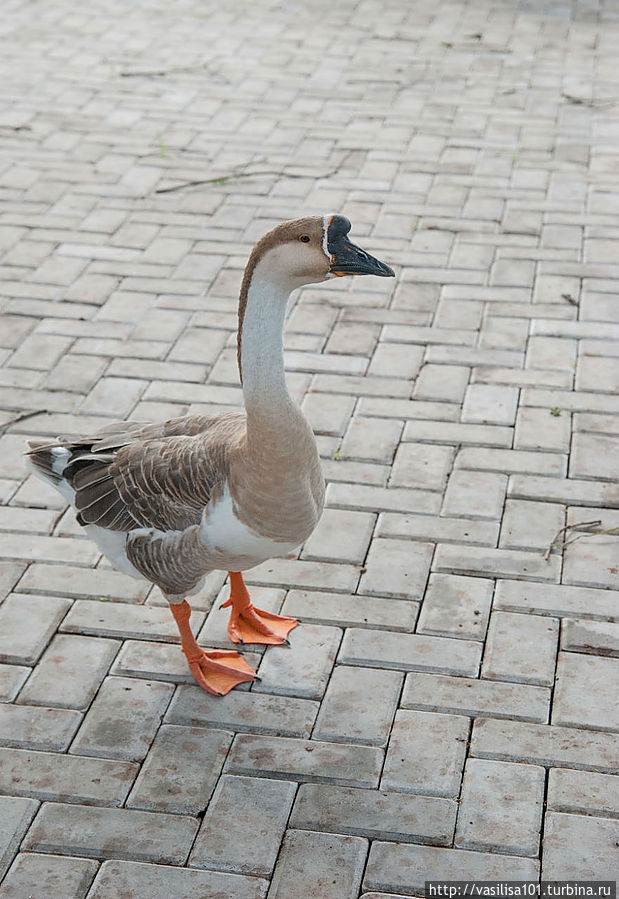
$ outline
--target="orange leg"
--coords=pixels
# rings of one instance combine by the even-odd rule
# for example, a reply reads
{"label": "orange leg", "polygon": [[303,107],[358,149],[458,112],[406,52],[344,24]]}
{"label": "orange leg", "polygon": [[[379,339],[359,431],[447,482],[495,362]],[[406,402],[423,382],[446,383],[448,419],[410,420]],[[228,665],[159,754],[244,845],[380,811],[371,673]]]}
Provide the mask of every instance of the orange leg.
{"label": "orange leg", "polygon": [[220,608],[232,607],[231,613],[228,625],[228,634],[231,640],[236,643],[255,643],[271,645],[285,644],[289,646],[288,634],[299,622],[294,618],[281,616],[255,607],[251,604],[249,595],[242,576],[241,572],[229,572],[231,590],[229,598]]}
{"label": "orange leg", "polygon": [[214,695],[222,696],[241,683],[258,679],[256,674],[239,653],[232,651],[211,651],[207,652],[200,647],[194,637],[189,624],[191,608],[186,600],[179,604],[170,604],[171,611],[177,623],[181,639],[181,649],[186,656],[193,676],[199,686]]}

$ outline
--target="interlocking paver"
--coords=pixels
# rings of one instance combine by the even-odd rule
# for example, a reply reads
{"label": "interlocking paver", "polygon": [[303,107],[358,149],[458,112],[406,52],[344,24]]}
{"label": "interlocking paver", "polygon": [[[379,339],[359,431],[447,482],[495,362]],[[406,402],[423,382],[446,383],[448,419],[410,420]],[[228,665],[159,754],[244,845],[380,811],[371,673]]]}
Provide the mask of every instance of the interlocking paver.
{"label": "interlocking paver", "polygon": [[[102,865],[80,856],[78,825],[63,819],[63,849],[21,850],[0,892],[20,896],[34,880],[47,893],[95,899],[160,895],[350,899],[421,895],[426,879],[538,878],[598,876],[616,811],[612,797],[617,754],[613,687],[617,652],[617,476],[619,337],[616,201],[612,177],[618,69],[610,64],[619,33],[612,4],[539,2],[510,9],[496,0],[333,4],[328,8],[236,4],[161,16],[137,5],[122,12],[102,6],[78,18],[65,0],[55,9],[64,28],[41,30],[37,5],[17,0],[0,34],[0,77],[11,87],[0,120],[0,692],[1,708],[0,792],[33,809],[39,799],[60,808],[86,806],[119,831]],[[24,439],[90,434],[117,418],[149,420],[238,409],[243,400],[236,359],[237,300],[243,266],[257,238],[282,219],[332,212],[351,218],[353,239],[395,267],[396,279],[344,279],[304,287],[294,296],[284,334],[288,387],[315,429],[327,486],[327,513],[295,558],[271,560],[246,574],[255,604],[300,619],[289,648],[242,647],[245,658],[264,678],[218,699],[195,687],[162,592],[111,569],[54,491],[24,471]],[[192,627],[204,648],[228,648],[225,572],[213,572],[192,602]],[[140,820],[193,834],[205,815],[196,848],[152,844],[141,862]],[[543,556],[561,527],[594,518],[612,533],[584,536]],[[549,768],[544,852],[535,845],[540,768]],[[346,52],[333,53],[333,34],[346,34]],[[443,757],[454,742],[463,749],[452,766]],[[302,781],[291,821],[287,821],[295,781]],[[101,821],[87,849],[100,854]],[[28,49],[24,65],[15,65],[15,43]],[[444,722],[468,737],[461,745]],[[501,816],[513,810],[509,834]]]}
{"label": "interlocking paver", "polygon": [[276,861],[297,787],[293,782],[223,775],[206,813],[189,859],[190,866],[258,876],[270,876]]}
{"label": "interlocking paver", "polygon": [[460,848],[499,852],[516,855],[537,856],[538,850],[544,792],[545,772],[543,767],[471,758],[467,761],[462,786],[454,845]]}
{"label": "interlocking paver", "polygon": [[2,822],[0,830],[0,878],[4,875],[17,851],[23,837],[39,806],[37,802],[31,799],[2,796],[0,800],[0,818]]}
{"label": "interlocking paver", "polygon": [[105,808],[47,802],[42,805],[23,844],[23,849],[67,855],[74,855],[103,859],[108,857],[133,859],[146,861],[155,859],[167,864],[184,864],[198,827],[198,820],[188,816],[174,815],[114,808]]}

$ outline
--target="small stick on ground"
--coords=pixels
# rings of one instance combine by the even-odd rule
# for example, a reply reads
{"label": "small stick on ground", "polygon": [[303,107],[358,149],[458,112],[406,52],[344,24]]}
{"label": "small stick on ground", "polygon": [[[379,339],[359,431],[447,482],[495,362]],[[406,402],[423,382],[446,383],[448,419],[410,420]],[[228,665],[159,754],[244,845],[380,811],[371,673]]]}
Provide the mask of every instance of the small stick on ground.
{"label": "small stick on ground", "polygon": [[0,433],[6,431],[9,427],[18,422],[41,414],[47,414],[48,410],[44,409],[39,410],[22,412],[15,416],[0,424]]}
{"label": "small stick on ground", "polygon": [[[543,554],[543,558],[547,561],[553,548],[558,548],[566,546],[584,537],[600,535],[619,535],[619,527],[607,529],[600,529],[601,519],[587,522],[580,522],[568,525],[558,530],[555,536]],[[571,539],[569,539],[558,542],[560,537],[571,531],[579,531],[583,532],[571,535]]]}

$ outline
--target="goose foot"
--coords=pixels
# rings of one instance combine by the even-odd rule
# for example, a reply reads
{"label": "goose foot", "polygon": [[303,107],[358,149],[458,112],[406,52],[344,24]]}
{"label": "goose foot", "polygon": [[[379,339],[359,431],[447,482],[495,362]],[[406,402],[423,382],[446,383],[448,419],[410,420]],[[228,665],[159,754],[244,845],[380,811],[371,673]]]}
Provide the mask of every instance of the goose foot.
{"label": "goose foot", "polygon": [[282,616],[258,608],[252,605],[241,574],[237,572],[229,572],[231,585],[231,592],[230,597],[220,608],[232,607],[227,630],[230,638],[234,643],[252,643],[270,645],[290,645],[287,634],[300,623],[295,618]]}
{"label": "goose foot", "polygon": [[169,606],[177,623],[181,640],[181,648],[186,657],[193,676],[199,686],[213,695],[222,696],[241,683],[260,679],[238,652],[221,650],[205,651],[199,646],[192,632],[189,624],[191,608],[185,599],[182,603],[175,602]]}
{"label": "goose foot", "polygon": [[198,685],[211,694],[222,697],[239,684],[260,679],[239,653],[232,651],[208,651],[200,650],[200,652],[185,653],[193,676]]}

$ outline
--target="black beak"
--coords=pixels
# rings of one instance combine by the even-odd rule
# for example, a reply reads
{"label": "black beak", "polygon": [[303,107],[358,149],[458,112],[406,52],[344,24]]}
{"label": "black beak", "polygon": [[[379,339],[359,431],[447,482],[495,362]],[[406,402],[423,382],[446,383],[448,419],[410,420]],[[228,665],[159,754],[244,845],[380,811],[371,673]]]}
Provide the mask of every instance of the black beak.
{"label": "black beak", "polygon": [[327,246],[331,259],[330,272],[338,276],[351,275],[374,275],[382,277],[395,277],[394,271],[387,265],[369,254],[349,240],[347,235],[351,227],[350,221],[343,216],[335,215],[330,218],[327,228]]}

